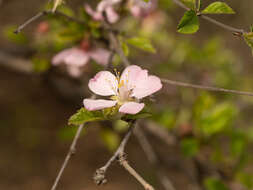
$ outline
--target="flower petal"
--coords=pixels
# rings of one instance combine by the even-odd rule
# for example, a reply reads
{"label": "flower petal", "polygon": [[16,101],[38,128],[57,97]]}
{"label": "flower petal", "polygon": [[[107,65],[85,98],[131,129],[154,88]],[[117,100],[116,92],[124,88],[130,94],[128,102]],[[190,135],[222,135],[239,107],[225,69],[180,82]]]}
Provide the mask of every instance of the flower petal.
{"label": "flower petal", "polygon": [[147,70],[144,70],[140,67],[136,65],[132,65],[127,67],[126,67],[122,74],[120,79],[120,83],[124,85],[123,86],[127,87],[128,90],[132,90],[136,85],[136,82],[140,80],[144,80],[148,77]]}
{"label": "flower petal", "polygon": [[67,70],[68,72],[71,76],[76,78],[81,76],[82,72],[82,68],[78,66],[74,65],[67,65]]}
{"label": "flower petal", "polygon": [[116,105],[117,101],[106,100],[100,99],[95,100],[91,99],[84,99],[83,103],[85,108],[90,111],[100,110],[106,108],[112,107]]}
{"label": "flower petal", "polygon": [[105,10],[107,18],[109,23],[114,23],[118,21],[119,20],[119,16],[116,11],[115,11],[113,7],[110,6],[105,9]]}
{"label": "flower petal", "polygon": [[162,88],[162,84],[160,78],[159,78],[155,76],[151,75],[152,76],[149,76],[145,79],[144,80],[140,80],[136,81],[136,85],[134,89],[133,88],[132,96],[133,96],[139,99],[143,98],[152,94],[158,91]]}
{"label": "flower petal", "polygon": [[80,49],[76,48],[71,48],[62,51],[53,57],[52,62],[52,64],[57,65],[64,63],[68,65],[83,66],[87,63],[88,63],[89,59],[89,54],[84,51]]}
{"label": "flower petal", "polygon": [[119,112],[123,113],[132,114],[136,114],[142,110],[144,108],[145,104],[143,103],[132,102],[128,102],[124,104],[120,107]]}
{"label": "flower petal", "polygon": [[95,60],[98,64],[105,65],[107,65],[109,61],[110,55],[111,55],[110,51],[107,50],[102,48],[99,48],[95,49],[89,53],[90,57]]}
{"label": "flower petal", "polygon": [[84,6],[86,13],[90,15],[94,20],[101,21],[103,20],[103,16],[101,12],[95,11],[89,6],[91,5],[85,4]]}
{"label": "flower petal", "polygon": [[120,3],[122,0],[103,0],[98,4],[97,9],[97,11],[101,12],[105,11],[105,9],[116,4]]}
{"label": "flower petal", "polygon": [[117,95],[118,83],[117,78],[111,72],[107,71],[100,71],[100,72],[96,74],[94,78],[90,79],[88,86],[89,86],[90,90],[96,94],[103,96]]}

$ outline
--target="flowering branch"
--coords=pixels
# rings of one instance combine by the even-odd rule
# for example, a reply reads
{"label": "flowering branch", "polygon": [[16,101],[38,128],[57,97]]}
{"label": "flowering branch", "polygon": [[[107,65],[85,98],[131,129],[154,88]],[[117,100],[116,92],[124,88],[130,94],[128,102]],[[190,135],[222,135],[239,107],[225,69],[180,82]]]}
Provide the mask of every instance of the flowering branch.
{"label": "flowering branch", "polygon": [[81,126],[80,124],[76,133],[73,141],[71,145],[67,155],[56,178],[52,187],[51,190],[55,190],[56,189],[60,179],[61,178],[64,171],[71,157],[75,154],[76,150],[76,145],[79,138],[81,134],[82,130],[84,126],[83,123]]}
{"label": "flowering branch", "polygon": [[[202,85],[193,84],[176,81],[172,80],[166,79],[161,78],[161,81],[166,84],[168,84],[176,86],[180,86],[184,87],[193,88],[211,91],[221,92],[235,94],[240,95],[253,96],[253,93],[251,92],[240,91],[227,89],[215,87],[208,86]],[[109,26],[106,22],[105,25],[105,26],[108,31],[109,31],[109,35],[110,41],[115,50],[120,57],[124,65],[127,66],[131,64],[128,59],[124,54],[123,50],[120,45],[114,32],[110,29],[110,24]],[[180,7],[184,7],[186,6],[179,1],[178,2],[178,3],[183,5]],[[212,19],[208,17],[208,19]],[[235,31],[233,32],[237,32],[239,31]],[[219,21],[214,21],[217,22]]]}

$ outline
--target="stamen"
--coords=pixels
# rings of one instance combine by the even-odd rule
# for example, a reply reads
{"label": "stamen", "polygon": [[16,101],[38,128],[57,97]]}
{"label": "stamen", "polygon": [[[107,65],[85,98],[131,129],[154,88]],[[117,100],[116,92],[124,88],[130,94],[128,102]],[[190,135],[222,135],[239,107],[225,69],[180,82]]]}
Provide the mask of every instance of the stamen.
{"label": "stamen", "polygon": [[124,80],[121,80],[118,85],[118,88],[122,87],[123,85],[124,87]]}

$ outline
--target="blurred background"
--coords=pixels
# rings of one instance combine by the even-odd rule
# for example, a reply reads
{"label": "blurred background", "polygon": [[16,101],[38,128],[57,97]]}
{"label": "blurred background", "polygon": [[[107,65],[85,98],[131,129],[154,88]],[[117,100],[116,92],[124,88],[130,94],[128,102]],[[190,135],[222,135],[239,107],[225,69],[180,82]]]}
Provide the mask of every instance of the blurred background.
{"label": "blurred background", "polygon": [[[72,31],[68,31],[63,21],[49,17],[42,18],[26,27],[20,35],[12,34],[16,27],[45,7],[45,0],[0,0],[0,164],[0,189],[19,190],[35,189],[42,190],[50,188],[64,159],[77,128],[68,126],[67,121],[82,105],[82,99],[91,95],[87,87],[87,80],[102,68],[93,63],[86,69],[81,79],[74,78],[63,72],[64,68],[52,67],[50,62],[53,55],[65,48],[73,46],[81,39],[75,39],[76,35],[86,30],[71,25]],[[162,91],[154,96],[154,102],[147,109],[152,110],[153,116],[146,120],[147,125],[151,125],[176,138],[178,142],[168,146],[142,125],[159,159],[159,168],[163,168],[177,190],[193,189],[195,183],[207,190],[236,190],[253,189],[252,146],[253,140],[252,97],[240,96],[228,94],[208,92],[165,85]],[[129,46],[129,59],[133,63],[150,69],[151,73],[169,79],[253,92],[252,59],[251,51],[242,39],[212,24],[200,19],[200,29],[195,35],[184,35],[176,32],[177,25],[184,12],[170,0],[160,0],[157,8],[153,13],[142,19],[137,19],[129,15],[125,16],[115,27],[123,30],[122,38],[130,36],[143,36],[149,38],[156,49],[156,53],[146,52]],[[108,185],[98,187],[93,182],[92,177],[96,169],[104,165],[118,145],[125,131],[123,123],[89,123],[77,144],[77,152],[68,165],[60,182],[58,189],[90,190],[95,189],[143,189],[117,162],[107,172]],[[155,169],[150,165],[136,138],[132,136],[126,150],[130,164],[149,182],[159,189],[163,189],[155,173]],[[253,0],[225,1],[238,13],[234,15],[217,15],[212,17],[233,26],[247,30],[252,23],[253,13]],[[83,9],[84,0],[68,0],[61,11],[87,19]],[[51,32],[46,34],[38,32],[39,25],[44,21],[48,22]],[[96,24],[91,25],[93,38],[100,39],[102,34],[98,34]],[[115,56],[114,65],[119,66],[119,60]],[[207,5],[213,1],[206,0],[203,5]],[[97,2],[89,1],[94,7]]]}

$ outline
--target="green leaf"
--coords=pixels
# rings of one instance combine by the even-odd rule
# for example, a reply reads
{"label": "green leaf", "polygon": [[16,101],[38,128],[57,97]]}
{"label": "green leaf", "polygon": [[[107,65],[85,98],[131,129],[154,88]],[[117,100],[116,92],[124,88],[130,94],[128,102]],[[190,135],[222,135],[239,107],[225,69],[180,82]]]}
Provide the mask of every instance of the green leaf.
{"label": "green leaf", "polygon": [[[75,15],[75,13],[70,7],[66,6],[58,6],[58,8],[57,8],[59,12],[64,13],[66,15],[71,16],[69,17],[74,17]],[[64,3],[60,4],[63,5],[63,4]]]}
{"label": "green leaf", "polygon": [[127,39],[127,43],[128,43],[133,46],[135,46],[135,47],[140,49],[151,53],[155,53],[156,51],[154,47],[152,45],[149,39],[142,37],[132,37],[134,38]]}
{"label": "green leaf", "polygon": [[128,45],[124,42],[121,43],[123,51],[126,57],[127,56],[129,55],[129,49]]}
{"label": "green leaf", "polygon": [[235,14],[234,10],[225,3],[223,2],[216,2],[212,3],[201,12],[203,14]]}
{"label": "green leaf", "polygon": [[253,53],[253,32],[251,32],[243,34],[244,39],[245,41],[251,49],[252,51],[252,55]]}
{"label": "green leaf", "polygon": [[181,0],[181,2],[187,6],[189,8],[195,10],[196,8],[196,0]]}
{"label": "green leaf", "polygon": [[234,131],[234,129],[231,135],[231,152],[232,156],[240,158],[238,157],[242,156],[245,153],[246,149],[248,143],[247,142],[248,140],[246,134],[243,134],[245,133],[238,131]]}
{"label": "green leaf", "polygon": [[207,190],[229,190],[222,181],[216,178],[211,177],[206,179],[205,178],[204,185]]}
{"label": "green leaf", "polygon": [[197,32],[199,28],[199,22],[198,17],[195,12],[196,11],[191,10],[186,12],[185,13],[180,22],[177,28],[178,30],[178,32],[186,34],[191,34]]}
{"label": "green leaf", "polygon": [[249,173],[245,173],[241,172],[242,173],[238,173],[236,177],[243,185],[249,189],[252,189],[253,187],[253,175]]}
{"label": "green leaf", "polygon": [[225,130],[231,123],[235,117],[236,113],[236,109],[232,104],[226,103],[221,103],[223,104],[219,104],[209,110],[204,111],[200,119],[200,126],[199,126],[201,130],[206,136],[210,136],[221,132]]}
{"label": "green leaf", "polygon": [[130,114],[128,114],[122,117],[122,120],[127,121],[132,120],[141,119],[153,116],[150,114],[152,113],[145,112],[141,112],[134,115]]}
{"label": "green leaf", "polygon": [[69,122],[68,120],[69,125],[78,125],[83,124],[87,122],[96,121],[106,120],[102,111],[89,111],[84,108],[81,108],[81,109],[76,112],[78,113],[76,113],[70,117]]}
{"label": "green leaf", "polygon": [[22,33],[15,34],[14,31],[18,28],[15,26],[7,26],[7,27],[3,29],[3,35],[10,41],[14,43],[19,45],[23,45],[27,43],[28,41],[27,37]]}
{"label": "green leaf", "polygon": [[183,139],[181,142],[181,149],[183,153],[186,157],[192,157],[196,155],[198,153],[199,149],[199,141],[198,143],[197,139],[191,138],[185,138],[187,139]]}

